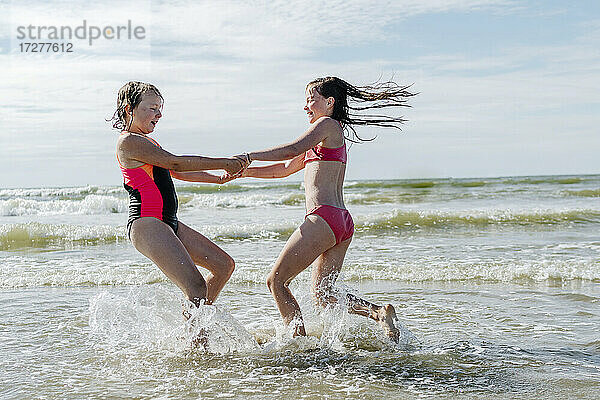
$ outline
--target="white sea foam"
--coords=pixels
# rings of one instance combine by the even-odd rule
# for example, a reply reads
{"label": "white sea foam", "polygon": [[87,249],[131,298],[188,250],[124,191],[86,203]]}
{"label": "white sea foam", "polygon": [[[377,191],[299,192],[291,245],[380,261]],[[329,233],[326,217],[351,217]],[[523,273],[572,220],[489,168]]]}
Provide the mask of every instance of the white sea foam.
{"label": "white sea foam", "polygon": [[186,311],[190,315],[185,324],[185,343],[195,343],[200,336],[203,340],[202,348],[206,351],[218,354],[224,354],[234,352],[250,352],[257,351],[259,347],[253,336],[249,334],[245,328],[227,312],[214,305],[201,305],[197,307],[186,301]]}
{"label": "white sea foam", "polygon": [[128,294],[120,295],[104,291],[99,293],[90,299],[89,310],[89,319],[90,333],[96,341],[96,345],[113,351],[136,352],[140,349],[157,347],[172,348],[177,343],[176,338],[181,335],[182,323],[177,324],[177,308],[168,311],[165,300],[173,300],[171,295],[160,290],[144,288],[132,288]]}
{"label": "white sea foam", "polygon": [[197,194],[189,201],[185,203],[185,208],[193,208],[197,207],[206,208],[237,208],[260,207],[266,207],[282,205],[287,205],[290,201],[291,195],[284,195],[273,193],[254,194],[244,193],[231,193],[223,194],[217,193],[215,194]]}
{"label": "white sea foam", "polygon": [[417,282],[436,281],[465,281],[474,280],[496,282],[527,281],[534,281],[539,282],[551,279],[562,280],[600,280],[600,261],[587,259],[573,260],[556,260],[550,259],[526,260],[505,260],[489,261],[483,260],[445,261],[425,259],[408,262],[399,262],[391,260],[387,263],[372,265],[357,264],[344,266],[344,276],[346,280],[356,281],[365,280],[384,280]]}
{"label": "white sea foam", "polygon": [[214,240],[218,239],[227,240],[262,240],[285,239],[298,227],[298,221],[294,219],[273,223],[259,223],[237,224],[229,224],[207,225],[202,226],[202,234]]}
{"label": "white sea foam", "polygon": [[24,188],[4,189],[0,189],[0,197],[39,197],[43,198],[60,197],[64,197],[83,196],[91,194],[103,195],[123,193],[124,191],[122,187],[111,187],[89,186],[85,186],[81,187],[49,188]]}
{"label": "white sea foam", "polygon": [[[250,352],[259,350],[259,346],[251,335],[230,314],[216,306],[210,305],[193,306],[185,300],[184,305],[189,317],[186,321],[182,317],[180,300],[174,292],[167,292],[161,289],[139,288],[132,288],[126,295],[118,295],[104,291],[90,299],[89,312],[89,323],[91,334],[99,346],[109,348],[113,351],[138,352],[140,348],[158,348],[175,351],[188,350],[199,345],[199,350],[219,354],[225,354],[233,352]],[[201,345],[197,340],[199,335],[206,339]]]}
{"label": "white sea foam", "polygon": [[[378,325],[366,318],[349,315],[342,306],[326,310],[313,311],[301,298],[302,308],[307,310],[305,317],[308,337],[292,337],[291,327],[285,327],[280,321],[273,323],[274,330],[263,329],[269,322],[267,317],[265,321],[257,321],[261,326],[243,326],[227,311],[217,306],[209,305],[194,306],[183,300],[180,294],[157,287],[136,287],[123,294],[102,291],[91,298],[89,305],[89,318],[90,334],[95,346],[107,350],[114,355],[139,355],[140,350],[176,351],[187,351],[193,349],[214,354],[244,353],[265,354],[288,352],[303,352],[308,350],[329,349],[344,352],[357,346],[371,349],[404,348],[414,341],[414,336],[400,322],[401,340],[399,346],[387,339]],[[184,320],[181,313],[182,303],[190,319]],[[254,338],[262,336],[262,347]]]}
{"label": "white sea foam", "polygon": [[0,200],[0,215],[5,216],[40,215],[55,215],[78,214],[92,215],[99,214],[122,213],[126,212],[128,207],[127,199],[118,197],[94,194],[85,196],[82,200],[43,200],[27,198],[17,198],[6,200]]}
{"label": "white sea foam", "polygon": [[49,259],[16,255],[5,257],[0,265],[0,288],[20,288],[53,286],[58,287],[97,286],[145,285],[169,281],[162,272],[151,262],[141,262],[134,260],[128,260],[118,261],[87,257],[81,258],[71,258]]}
{"label": "white sea foam", "polygon": [[[544,282],[550,280],[570,281],[575,280],[600,281],[600,260],[570,260],[472,261],[445,261],[424,259],[411,262],[393,262],[367,265],[349,261],[343,266],[342,282],[370,281],[376,280],[402,282],[481,281],[489,282]],[[115,285],[146,285],[162,282],[169,282],[162,272],[150,261],[127,260],[118,262],[93,258],[47,260],[19,255],[4,257],[0,267],[0,288],[19,288],[51,286],[63,287]],[[241,284],[264,285],[265,278],[271,267],[272,260],[266,260],[259,263],[249,263],[238,262],[235,271],[230,280],[230,284]],[[308,285],[308,275],[302,275],[298,279]]]}

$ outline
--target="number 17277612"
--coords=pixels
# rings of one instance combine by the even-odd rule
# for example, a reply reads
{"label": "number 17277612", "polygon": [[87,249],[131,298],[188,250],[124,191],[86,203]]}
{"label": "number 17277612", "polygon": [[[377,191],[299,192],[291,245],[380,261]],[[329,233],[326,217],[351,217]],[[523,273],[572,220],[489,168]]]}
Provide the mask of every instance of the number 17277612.
{"label": "number 17277612", "polygon": [[61,43],[39,42],[24,42],[19,44],[19,46],[21,53],[73,53],[73,43]]}

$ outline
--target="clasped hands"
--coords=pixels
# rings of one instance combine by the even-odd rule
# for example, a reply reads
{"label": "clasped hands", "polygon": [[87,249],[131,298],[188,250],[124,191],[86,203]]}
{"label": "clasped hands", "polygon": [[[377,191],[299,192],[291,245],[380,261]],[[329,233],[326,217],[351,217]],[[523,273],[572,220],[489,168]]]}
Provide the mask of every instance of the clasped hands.
{"label": "clasped hands", "polygon": [[238,165],[232,164],[236,167],[230,169],[226,169],[226,173],[221,176],[221,183],[224,183],[240,177],[241,177],[243,173],[248,167],[252,161],[248,153],[242,153],[244,154],[235,155],[229,159],[236,160]]}

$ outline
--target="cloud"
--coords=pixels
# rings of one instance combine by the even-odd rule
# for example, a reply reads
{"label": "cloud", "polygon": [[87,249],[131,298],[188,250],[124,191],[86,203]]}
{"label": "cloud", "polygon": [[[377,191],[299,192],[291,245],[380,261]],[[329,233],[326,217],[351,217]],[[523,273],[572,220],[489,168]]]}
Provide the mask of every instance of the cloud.
{"label": "cloud", "polygon": [[[70,55],[37,55],[0,54],[0,67],[4,78],[0,93],[0,118],[3,122],[1,159],[16,160],[23,151],[43,168],[43,158],[97,152],[93,162],[105,158],[106,165],[98,165],[98,171],[113,171],[114,136],[104,119],[111,116],[119,86],[131,79],[154,82],[165,95],[165,114],[157,130],[160,143],[175,153],[202,152],[215,155],[288,141],[307,127],[303,108],[304,84],[315,77],[334,74],[358,84],[393,75],[402,83],[415,83],[414,90],[421,93],[412,101],[414,108],[400,111],[410,119],[402,136],[364,129],[365,135],[380,134],[377,143],[368,148],[381,154],[382,165],[391,175],[406,167],[445,174],[468,169],[460,159],[436,150],[437,161],[423,168],[415,150],[428,147],[482,149],[500,152],[508,144],[552,142],[556,148],[571,146],[592,147],[598,140],[592,135],[599,121],[593,109],[600,84],[598,44],[600,23],[596,20],[581,21],[577,35],[565,36],[560,44],[548,43],[526,46],[516,43],[503,43],[482,55],[460,51],[449,51],[442,43],[428,53],[406,54],[392,49],[367,57],[360,50],[397,34],[398,23],[422,14],[478,11],[495,14],[539,12],[510,1],[392,1],[370,2],[337,0],[325,3],[313,0],[300,2],[234,1],[188,3],[178,1],[89,4],[70,1],[32,3],[26,7],[12,1],[10,23],[80,24],[84,16],[91,24],[112,24],[133,19],[148,27],[148,42],[101,42]],[[349,167],[349,177],[364,177],[368,160],[361,160],[359,147],[354,150],[356,163]],[[333,46],[339,46],[356,56],[341,62],[332,57],[320,57]],[[385,166],[386,154],[392,160],[407,159]]]}
{"label": "cloud", "polygon": [[[163,2],[156,5],[162,9],[160,21],[155,19],[153,44],[159,48],[158,55],[171,56],[185,52],[188,56],[200,54],[215,57],[225,57],[244,60],[270,60],[285,57],[301,58],[313,55],[319,49],[336,46],[353,46],[384,39],[389,33],[385,31],[388,25],[418,14],[479,9],[493,9],[512,6],[513,2],[501,1],[404,1],[400,2],[391,0],[374,2],[334,0],[324,3],[319,0],[291,1],[235,1],[205,2],[191,5],[183,2]],[[171,47],[175,43],[180,50],[174,54]]]}
{"label": "cloud", "polygon": [[[507,11],[514,7],[513,1],[489,0],[400,1],[384,0],[375,3],[356,0],[332,0],[325,4],[319,0],[287,1],[239,1],[229,0],[196,2],[143,0],[135,2],[107,1],[100,3],[85,3],[63,0],[50,3],[40,1],[24,4],[13,2],[11,6],[12,33],[20,25],[62,25],[79,26],[84,18],[91,24],[102,26],[126,23],[129,19],[146,27],[153,47],[153,57],[174,57],[189,59],[198,56],[247,60],[263,59],[270,60],[285,57],[299,58],[309,56],[319,49],[334,46],[352,46],[383,39],[388,35],[386,28],[391,24],[419,14],[474,10]],[[122,48],[115,42],[109,43],[105,40],[97,42],[93,48],[85,47],[79,51],[107,58],[113,53],[136,55],[140,50],[139,45],[132,48]]]}

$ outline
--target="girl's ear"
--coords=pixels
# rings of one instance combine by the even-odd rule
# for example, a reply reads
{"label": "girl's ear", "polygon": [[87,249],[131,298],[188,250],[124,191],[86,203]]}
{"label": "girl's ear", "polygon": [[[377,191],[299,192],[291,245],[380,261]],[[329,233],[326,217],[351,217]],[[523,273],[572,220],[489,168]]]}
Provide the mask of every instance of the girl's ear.
{"label": "girl's ear", "polygon": [[334,97],[328,97],[326,100],[327,107],[330,107],[334,105],[335,101]]}
{"label": "girl's ear", "polygon": [[131,108],[130,104],[126,104],[124,108],[125,113],[130,116],[131,116]]}

